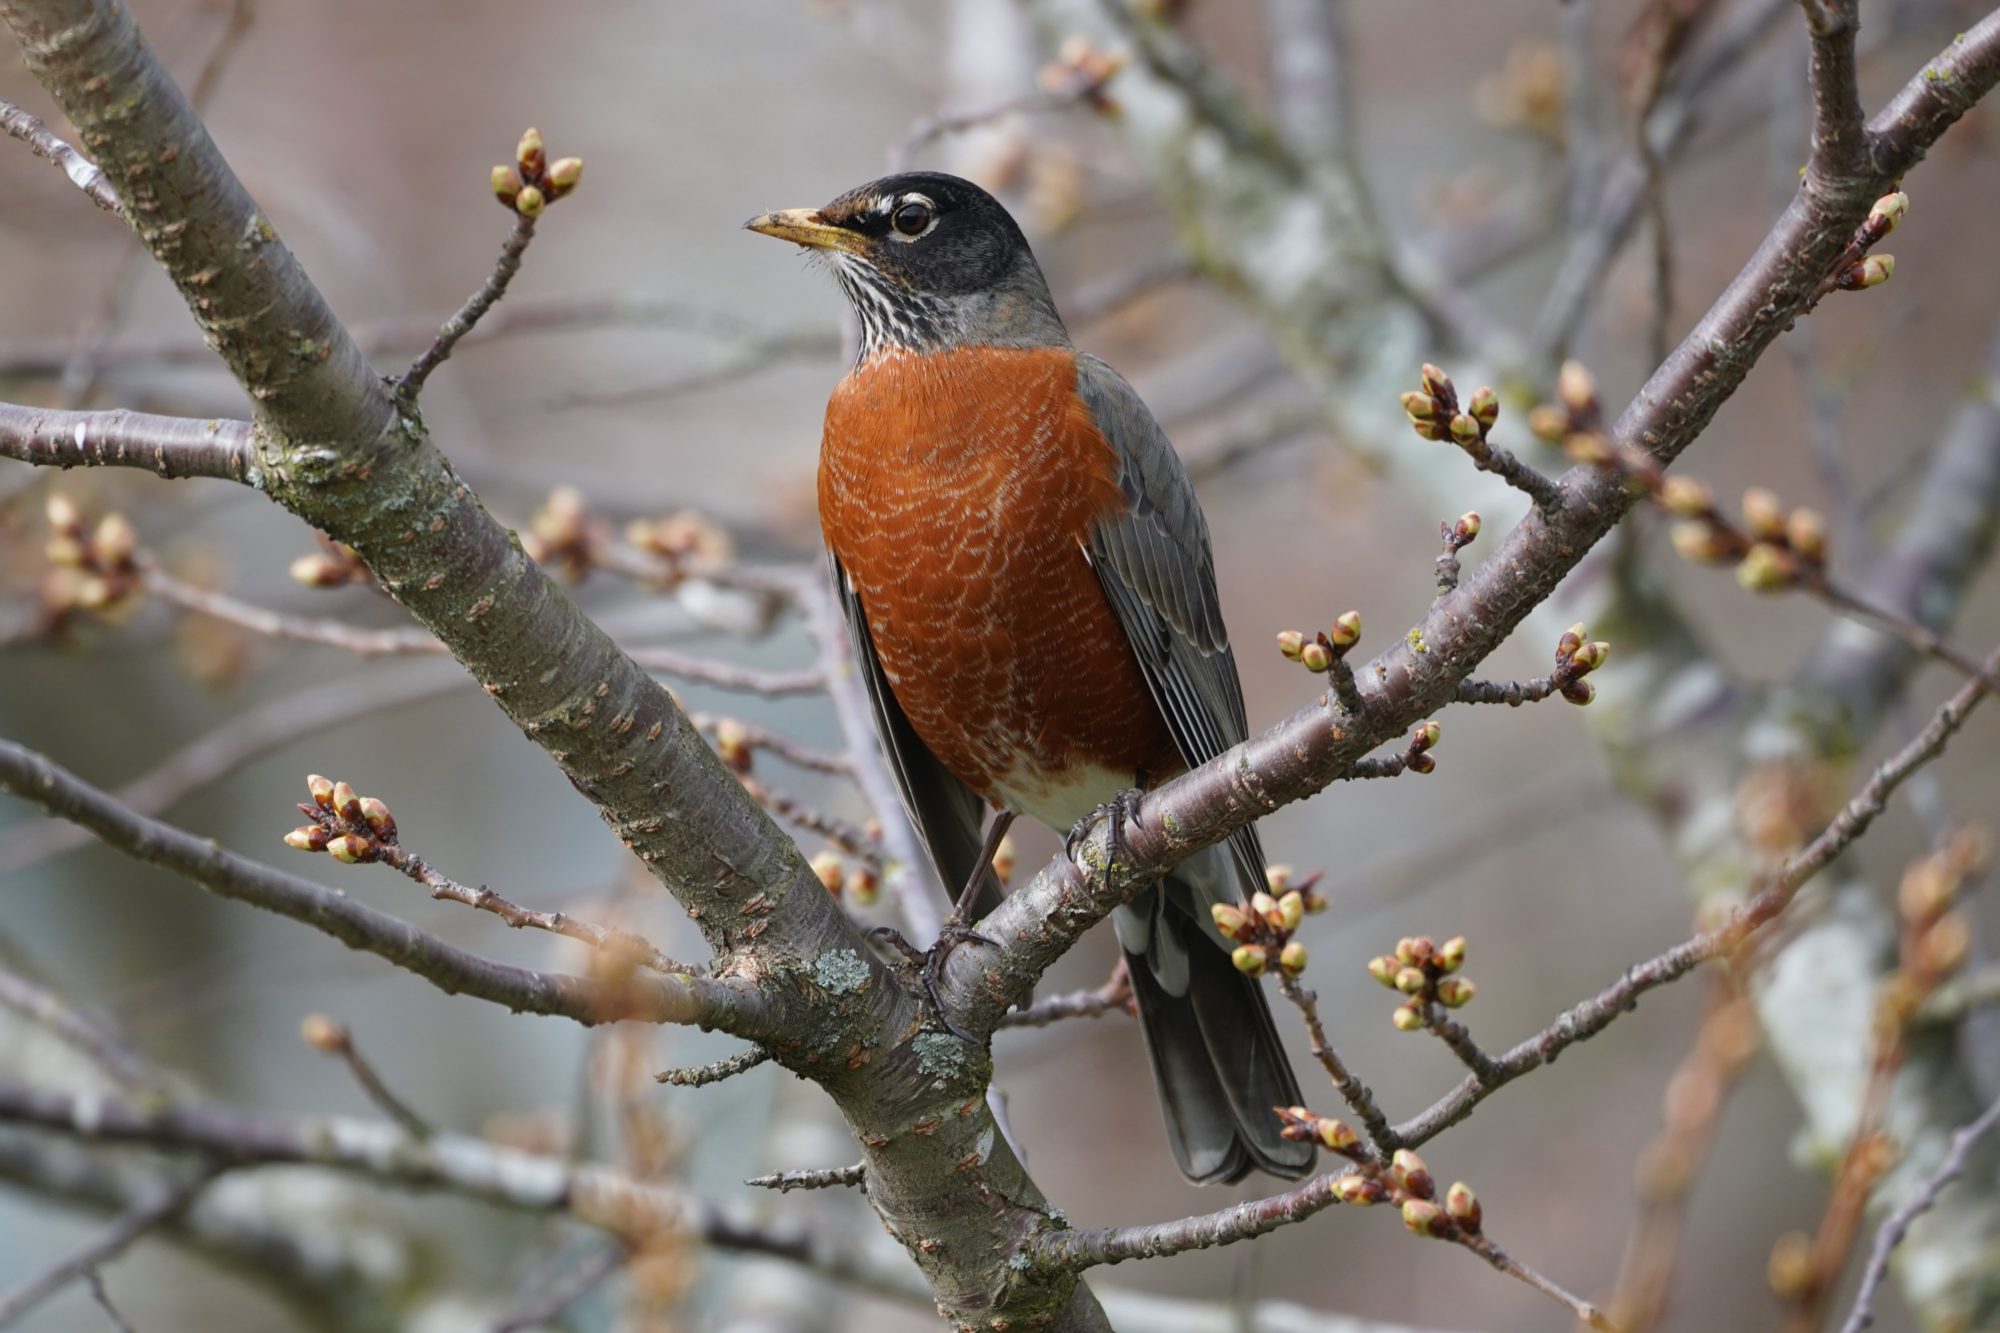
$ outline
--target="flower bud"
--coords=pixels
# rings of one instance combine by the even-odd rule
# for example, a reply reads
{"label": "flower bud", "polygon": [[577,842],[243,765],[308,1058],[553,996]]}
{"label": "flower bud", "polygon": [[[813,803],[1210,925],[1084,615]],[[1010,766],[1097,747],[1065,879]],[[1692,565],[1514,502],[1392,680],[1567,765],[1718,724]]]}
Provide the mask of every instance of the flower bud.
{"label": "flower bud", "polygon": [[331,836],[323,827],[315,824],[299,827],[286,834],[284,840],[287,845],[302,852],[318,852],[326,849]]}
{"label": "flower bud", "polygon": [[1968,955],[1971,943],[1970,925],[1962,912],[1952,912],[1939,919],[1922,936],[1920,947],[1920,962],[1926,973],[1932,977],[1942,977],[1957,971]]}
{"label": "flower bud", "polygon": [[331,800],[332,807],[342,820],[357,826],[365,821],[358,796],[354,789],[344,781],[336,781],[333,785]]}
{"label": "flower bud", "polygon": [[1791,1301],[1804,1294],[1813,1281],[1814,1269],[1811,1240],[1801,1232],[1791,1232],[1780,1237],[1773,1247],[1767,1262],[1767,1280],[1773,1293],[1782,1300]]}
{"label": "flower bud", "polygon": [[1259,945],[1245,944],[1236,948],[1232,954],[1232,962],[1238,970],[1249,976],[1259,976],[1266,970],[1268,963],[1267,951]]}
{"label": "flower bud", "polygon": [[92,575],[82,578],[76,585],[73,599],[75,606],[88,611],[105,611],[117,600],[117,594],[112,582],[100,576]]}
{"label": "flower bud", "polygon": [[1431,1238],[1441,1238],[1451,1231],[1451,1222],[1436,1204],[1423,1199],[1409,1199],[1403,1203],[1401,1211],[1404,1224],[1414,1234]]}
{"label": "flower bud", "polygon": [[1251,912],[1266,924],[1276,926],[1279,914],[1276,899],[1266,892],[1256,891],[1249,900]]}
{"label": "flower bud", "polygon": [[1742,502],[1742,512],[1745,525],[1753,535],[1761,539],[1772,541],[1783,540],[1786,529],[1786,514],[1782,504],[1773,492],[1763,487],[1751,487],[1745,491]]}
{"label": "flower bud", "polygon": [[1434,1194],[1434,1181],[1422,1159],[1414,1152],[1408,1149],[1398,1149],[1393,1155],[1391,1161],[1391,1175],[1396,1182],[1409,1193],[1421,1199],[1431,1199]]}
{"label": "flower bud", "polygon": [[490,187],[499,201],[511,208],[524,183],[518,170],[514,166],[496,165],[490,171]]}
{"label": "flower bud", "polygon": [[1396,973],[1394,980],[1394,988],[1405,994],[1417,994],[1424,989],[1427,979],[1423,971],[1418,967],[1405,966]]}
{"label": "flower bud", "polygon": [[1592,410],[1597,403],[1594,381],[1589,371],[1578,361],[1573,359],[1564,362],[1559,369],[1555,385],[1557,401],[1574,416],[1581,416]]}
{"label": "flower bud", "polygon": [[309,792],[316,805],[331,810],[334,806],[335,783],[319,774],[310,774],[307,779]]}
{"label": "flower bud", "polygon": [[1602,435],[1593,431],[1577,431],[1565,435],[1562,440],[1563,453],[1572,461],[1584,465],[1599,466],[1613,462],[1614,455],[1608,440]]}
{"label": "flower bud", "polygon": [[992,861],[992,869],[1002,885],[1009,884],[1018,865],[1018,850],[1010,835],[1003,835]]}
{"label": "flower bud", "polygon": [[1282,655],[1290,661],[1299,661],[1304,643],[1304,636],[1300,631],[1288,630],[1277,633],[1276,642]]}
{"label": "flower bud", "polygon": [[1785,534],[1787,543],[1798,556],[1814,564],[1823,563],[1827,555],[1828,533],[1826,519],[1815,510],[1801,506],[1792,512],[1787,521]]}
{"label": "flower bud", "polygon": [[1530,432],[1539,439],[1552,444],[1561,440],[1569,431],[1568,414],[1561,408],[1553,404],[1541,404],[1530,410],[1527,421]]}
{"label": "flower bud", "polygon": [[1496,424],[1500,409],[1497,394],[1490,386],[1482,386],[1475,391],[1468,402],[1466,409],[1482,427],[1489,429]]}
{"label": "flower bud", "polygon": [[1609,645],[1603,641],[1592,641],[1581,645],[1571,656],[1571,663],[1580,672],[1594,671],[1603,664],[1608,655]]}
{"label": "flower bud", "polygon": [[1337,617],[1334,623],[1330,637],[1336,647],[1344,650],[1352,647],[1358,642],[1361,635],[1361,619],[1357,611],[1350,610]]}
{"label": "flower bud", "polygon": [[321,1013],[310,1013],[301,1021],[300,1035],[304,1043],[314,1050],[324,1054],[339,1054],[350,1047],[350,1036],[344,1026],[329,1016]]}
{"label": "flower bud", "polygon": [[545,206],[545,197],[540,189],[532,185],[523,187],[514,197],[514,208],[519,215],[531,219],[539,216]]}
{"label": "flower bud", "polygon": [[542,137],[537,128],[529,127],[517,142],[516,159],[524,176],[531,177],[539,175],[545,166],[545,151]]}
{"label": "flower bud", "polygon": [[1302,645],[1299,661],[1308,670],[1318,673],[1327,671],[1331,668],[1333,660],[1332,650],[1316,640]]}
{"label": "flower bud", "polygon": [[1476,511],[1469,511],[1458,519],[1453,528],[1454,535],[1460,542],[1469,543],[1479,535],[1482,526],[1481,517]]}
{"label": "flower bud", "polygon": [[580,181],[584,167],[583,159],[576,157],[567,157],[554,161],[548,168],[546,180],[551,198],[561,198],[572,192]]}
{"label": "flower bud", "polygon": [[1290,865],[1281,863],[1266,866],[1265,875],[1267,891],[1276,896],[1282,896],[1290,889],[1293,869]]}
{"label": "flower bud", "polygon": [[843,886],[843,891],[849,903],[856,907],[864,908],[873,907],[880,899],[880,878],[874,869],[865,862],[857,862],[847,873]]}
{"label": "flower bud", "polygon": [[1872,206],[1868,219],[1869,227],[1884,236],[1892,232],[1907,213],[1910,203],[1908,195],[1900,190],[1883,196]]}
{"label": "flower bud", "polygon": [[1900,912],[1906,922],[1913,925],[1927,923],[1942,915],[1949,907],[1958,889],[1958,879],[1938,856],[1926,856],[1916,861],[1906,870],[1898,889],[1898,904]]}
{"label": "flower bud", "polygon": [[1582,645],[1587,634],[1587,628],[1581,621],[1569,627],[1559,638],[1556,650],[1558,657],[1565,658],[1572,656]]}
{"label": "flower bud", "polygon": [[1304,902],[1305,913],[1309,915],[1314,915],[1324,912],[1330,905],[1329,899],[1309,883],[1301,892]]}
{"label": "flower bud", "polygon": [[1392,989],[1396,988],[1396,979],[1401,969],[1401,965],[1397,959],[1386,954],[1371,959],[1366,968],[1373,979],[1382,985]]}
{"label": "flower bud", "polygon": [[1368,1206],[1381,1202],[1386,1196],[1386,1190],[1378,1181],[1359,1174],[1349,1174],[1339,1177],[1333,1184],[1333,1192],[1341,1202],[1358,1206]]}
{"label": "flower bud", "polygon": [[1358,1145],[1358,1135],[1342,1121],[1334,1118],[1320,1118],[1316,1125],[1319,1141],[1328,1151],[1345,1152]]}
{"label": "flower bud", "polygon": [[1467,952],[1467,941],[1463,935],[1448,939],[1437,951],[1435,957],[1436,962],[1442,971],[1448,974],[1455,972],[1462,966]]}
{"label": "flower bud", "polygon": [[1577,706],[1587,706],[1593,702],[1596,696],[1596,685],[1586,678],[1571,681],[1562,686],[1560,693],[1565,700]]}
{"label": "flower bud", "polygon": [[1277,901],[1277,918],[1273,923],[1277,929],[1288,933],[1297,930],[1305,914],[1305,902],[1302,894],[1295,890],[1284,893]]}
{"label": "flower bud", "polygon": [[1753,545],[1737,565],[1736,574],[1738,583],[1747,590],[1762,593],[1779,591],[1791,586],[1797,575],[1795,563],[1787,551],[1768,542],[1760,542]]}
{"label": "flower bud", "polygon": [[86,565],[88,554],[84,545],[73,537],[64,535],[56,535],[51,537],[44,549],[46,558],[52,565],[67,569],[81,569]]}
{"label": "flower bud", "polygon": [[122,514],[112,513],[103,517],[98,524],[93,537],[94,552],[101,567],[115,569],[125,566],[133,558],[137,542],[136,533],[129,521]]}
{"label": "flower bud", "polygon": [[844,886],[845,870],[843,859],[837,854],[829,850],[823,850],[813,856],[809,864],[812,871],[828,892],[838,895]]}
{"label": "flower bud", "polygon": [[1441,735],[1441,728],[1435,720],[1428,720],[1416,727],[1411,736],[1410,745],[1412,749],[1427,750],[1437,745]]}
{"label": "flower bud", "polygon": [[1429,394],[1418,391],[1412,391],[1401,394],[1400,401],[1411,423],[1428,423],[1437,416],[1438,404]]}
{"label": "flower bud", "polygon": [[80,539],[82,533],[82,519],[80,510],[69,496],[61,492],[51,492],[45,502],[45,516],[50,527],[55,533]]}
{"label": "flower bud", "polygon": [[1425,363],[1420,372],[1422,386],[1427,393],[1437,399],[1455,398],[1455,389],[1448,375],[1435,364]]}
{"label": "flower bud", "polygon": [[1398,944],[1398,957],[1408,965],[1421,967],[1431,960],[1435,952],[1434,942],[1427,936],[1404,937]]}
{"label": "flower bud", "polygon": [[714,734],[716,750],[726,767],[739,774],[749,772],[752,766],[753,754],[747,730],[740,721],[732,718],[721,718],[716,724]]}
{"label": "flower bud", "polygon": [[1713,512],[1713,494],[1705,484],[1691,477],[1671,476],[1662,481],[1659,498],[1662,505],[1669,512],[1681,518],[1698,518]]}
{"label": "flower bud", "polygon": [[1423,1016],[1418,1009],[1409,1004],[1404,1004],[1392,1012],[1392,1025],[1399,1031],[1409,1032],[1421,1029],[1423,1025]]}
{"label": "flower bud", "polygon": [[1292,940],[1284,946],[1279,957],[1279,964],[1283,972],[1289,976],[1297,976],[1305,970],[1309,960],[1308,950],[1300,941]]}
{"label": "flower bud", "polygon": [[1721,563],[1730,557],[1729,547],[1719,532],[1707,521],[1688,521],[1675,524],[1670,531],[1670,540],[1677,554],[1695,563],[1712,564]]}
{"label": "flower bud", "polygon": [[1476,987],[1471,980],[1458,976],[1447,976],[1438,983],[1436,994],[1440,1003],[1449,1008],[1459,1008],[1470,1002],[1476,993]]}
{"label": "flower bud", "polygon": [[360,808],[363,819],[371,829],[384,838],[392,838],[396,831],[396,823],[389,809],[384,802],[372,797],[365,797],[360,799]]}
{"label": "flower bud", "polygon": [[342,863],[353,864],[374,859],[375,845],[367,839],[358,835],[349,834],[331,838],[325,850]]}
{"label": "flower bud", "polygon": [[1452,417],[1449,428],[1452,438],[1461,445],[1468,445],[1478,442],[1482,437],[1481,427],[1476,419],[1468,413],[1461,412]]}
{"label": "flower bud", "polygon": [[1843,285],[1856,290],[1864,290],[1886,283],[1893,275],[1896,263],[1895,256],[1888,254],[1871,255],[1847,272]]}
{"label": "flower bud", "polygon": [[1483,1211],[1473,1190],[1463,1181],[1452,1183],[1447,1193],[1445,1203],[1446,1211],[1452,1220],[1467,1230],[1477,1232],[1483,1220]]}
{"label": "flower bud", "polygon": [[1227,903],[1216,903],[1211,905],[1211,914],[1213,922],[1226,939],[1240,943],[1251,932],[1251,922],[1246,913],[1237,906]]}

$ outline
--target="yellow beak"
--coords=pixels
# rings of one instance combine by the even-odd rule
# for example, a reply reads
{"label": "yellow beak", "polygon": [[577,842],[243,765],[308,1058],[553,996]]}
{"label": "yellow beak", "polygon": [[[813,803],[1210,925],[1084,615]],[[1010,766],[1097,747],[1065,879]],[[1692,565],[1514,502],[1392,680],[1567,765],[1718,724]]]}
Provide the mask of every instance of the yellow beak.
{"label": "yellow beak", "polygon": [[831,249],[860,253],[865,245],[864,238],[854,231],[824,221],[816,209],[790,209],[766,213],[751,219],[744,226],[749,230],[817,249]]}

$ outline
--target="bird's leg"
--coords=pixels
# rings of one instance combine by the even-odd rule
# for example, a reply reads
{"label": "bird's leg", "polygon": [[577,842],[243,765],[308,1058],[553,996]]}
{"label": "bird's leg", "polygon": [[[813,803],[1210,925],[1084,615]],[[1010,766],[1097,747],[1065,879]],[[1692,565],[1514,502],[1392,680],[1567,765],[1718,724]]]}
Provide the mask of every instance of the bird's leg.
{"label": "bird's leg", "polygon": [[943,1003],[940,987],[943,966],[954,949],[966,942],[993,944],[991,940],[971,929],[968,920],[979,892],[1002,840],[1016,817],[1016,813],[1003,808],[997,811],[985,834],[979,855],[968,879],[957,898],[952,913],[941,926],[938,938],[923,957],[923,981],[933,1004],[948,1030],[962,1039],[972,1041],[972,1037],[954,1025]]}
{"label": "bird's leg", "polygon": [[1123,857],[1125,850],[1124,830],[1126,821],[1138,824],[1137,809],[1144,796],[1144,789],[1133,787],[1120,790],[1110,801],[1100,804],[1075,824],[1066,836],[1064,844],[1065,855],[1073,862],[1099,819],[1109,819],[1108,862],[1115,862]]}

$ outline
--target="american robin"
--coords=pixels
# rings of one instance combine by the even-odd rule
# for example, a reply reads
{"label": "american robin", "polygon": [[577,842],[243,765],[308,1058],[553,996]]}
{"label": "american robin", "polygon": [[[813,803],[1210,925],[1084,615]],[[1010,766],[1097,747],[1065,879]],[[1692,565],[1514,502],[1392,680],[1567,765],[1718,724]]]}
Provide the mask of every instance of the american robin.
{"label": "american robin", "polygon": [[[1005,208],[975,184],[947,174],[907,173],[872,181],[817,208],[766,213],[746,226],[804,246],[828,262],[860,321],[860,354],[827,405],[818,479],[820,521],[878,724],[911,815],[946,886],[966,885],[955,920],[977,899],[999,900],[990,856],[1009,820],[1021,813],[1064,831],[1131,789],[1148,787],[1221,753],[1248,734],[1243,699],[1219,609],[1207,526],[1184,468],[1159,424],[1116,370],[1072,345],[1026,239]],[[1242,900],[1265,885],[1265,858],[1252,827],[1190,859],[1115,915],[1173,1149],[1182,1171],[1194,1182],[1236,1181],[1253,1167],[1291,1178],[1309,1169],[1313,1148],[1282,1139],[1273,1109],[1302,1100],[1258,983],[1236,970],[1209,913],[1212,903]],[[999,812],[982,838],[985,807]]]}

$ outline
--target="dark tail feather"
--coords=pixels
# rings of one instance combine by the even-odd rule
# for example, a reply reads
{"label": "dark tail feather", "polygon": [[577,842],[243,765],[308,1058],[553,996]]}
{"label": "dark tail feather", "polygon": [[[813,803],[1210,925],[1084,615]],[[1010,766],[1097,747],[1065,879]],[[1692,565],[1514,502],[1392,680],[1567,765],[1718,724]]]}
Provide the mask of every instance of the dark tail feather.
{"label": "dark tail feather", "polygon": [[[1302,1099],[1259,982],[1237,971],[1228,955],[1182,912],[1171,906],[1153,916],[1154,928],[1175,931],[1188,956],[1187,993],[1174,996],[1162,987],[1145,958],[1127,952],[1128,969],[1171,1145],[1183,1174],[1194,1183],[1230,1183],[1256,1168],[1288,1180],[1306,1175],[1315,1160],[1314,1145],[1283,1140],[1274,1107],[1297,1105]],[[1188,890],[1170,881],[1151,891],[1178,898]],[[1143,899],[1133,906],[1150,911]]]}

